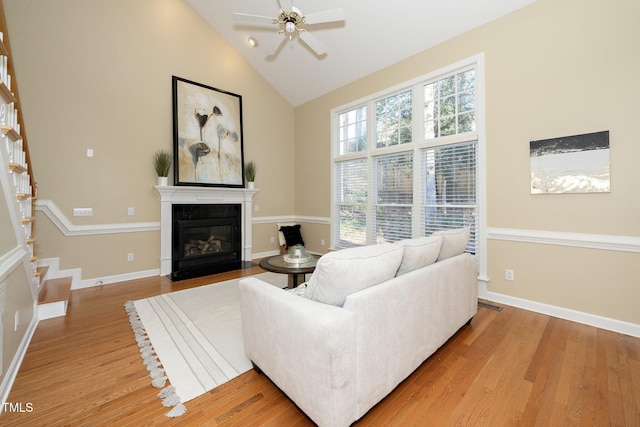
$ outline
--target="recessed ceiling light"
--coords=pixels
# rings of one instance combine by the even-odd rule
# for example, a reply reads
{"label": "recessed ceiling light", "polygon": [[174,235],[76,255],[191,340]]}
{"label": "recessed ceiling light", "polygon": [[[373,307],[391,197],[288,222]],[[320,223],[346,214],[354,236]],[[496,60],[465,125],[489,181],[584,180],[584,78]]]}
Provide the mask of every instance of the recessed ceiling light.
{"label": "recessed ceiling light", "polygon": [[255,47],[259,46],[257,40],[253,37],[248,37],[248,39],[247,39],[250,46]]}

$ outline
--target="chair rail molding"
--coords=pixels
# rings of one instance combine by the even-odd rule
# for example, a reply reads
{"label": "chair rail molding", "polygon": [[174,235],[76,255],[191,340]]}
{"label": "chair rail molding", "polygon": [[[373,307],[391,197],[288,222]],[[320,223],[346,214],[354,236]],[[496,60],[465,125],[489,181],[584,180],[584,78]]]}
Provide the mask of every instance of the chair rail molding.
{"label": "chair rail molding", "polygon": [[0,283],[12,272],[22,264],[22,263],[29,254],[25,248],[21,246],[18,246],[13,249],[2,255],[0,255]]}
{"label": "chair rail molding", "polygon": [[[43,212],[63,234],[65,236],[79,236],[136,232],[160,231],[160,222],[148,222],[105,224],[77,225],[73,224],[69,219],[57,206],[53,200],[37,200],[35,206],[36,211]],[[252,224],[265,224],[287,222],[293,222],[312,223],[330,225],[330,218],[326,217],[287,215],[279,216],[260,216],[252,218]]]}
{"label": "chair rail molding", "polygon": [[307,216],[293,215],[288,215],[284,216],[253,216],[253,224],[260,224],[283,223],[289,222],[304,223],[313,223],[317,224],[330,225],[330,218],[326,217]]}
{"label": "chair rail molding", "polygon": [[489,227],[487,230],[487,238],[493,240],[498,240],[564,246],[594,249],[627,252],[640,253],[640,237],[630,236],[612,235],[577,233],[535,230],[498,228]]}
{"label": "chair rail molding", "polygon": [[160,222],[147,222],[129,223],[107,224],[79,225],[73,224],[52,200],[37,200],[35,206],[37,211],[43,212],[57,227],[65,236],[80,236],[106,234],[156,231],[160,231]]}

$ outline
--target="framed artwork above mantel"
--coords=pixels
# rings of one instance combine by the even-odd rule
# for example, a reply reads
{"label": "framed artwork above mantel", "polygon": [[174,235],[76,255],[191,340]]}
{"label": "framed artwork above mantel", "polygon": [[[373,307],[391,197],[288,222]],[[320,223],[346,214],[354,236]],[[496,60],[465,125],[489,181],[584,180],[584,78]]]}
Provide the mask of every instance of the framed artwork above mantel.
{"label": "framed artwork above mantel", "polygon": [[243,131],[242,126],[242,97],[238,95],[178,77],[172,76],[174,148],[174,183],[178,186],[203,186],[244,187]]}

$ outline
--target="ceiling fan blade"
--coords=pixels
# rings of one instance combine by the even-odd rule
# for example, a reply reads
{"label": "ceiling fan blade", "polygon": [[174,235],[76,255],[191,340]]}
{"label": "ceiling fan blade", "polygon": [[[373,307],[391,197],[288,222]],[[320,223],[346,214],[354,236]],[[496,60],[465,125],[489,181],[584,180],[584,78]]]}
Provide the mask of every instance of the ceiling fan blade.
{"label": "ceiling fan blade", "polygon": [[283,48],[286,43],[288,42],[288,38],[287,36],[283,36],[281,41],[277,48],[271,55],[267,56],[267,60],[271,61],[275,60]]}
{"label": "ceiling fan blade", "polygon": [[291,12],[292,10],[292,0],[279,0],[279,2],[281,10],[285,11],[286,12]]}
{"label": "ceiling fan blade", "polygon": [[324,23],[328,22],[343,21],[345,17],[344,11],[341,9],[333,9],[320,12],[312,13],[305,16],[305,22],[310,25]]}
{"label": "ceiling fan blade", "polygon": [[240,13],[232,13],[232,17],[234,21],[249,22],[269,24],[274,24],[274,18],[264,16],[248,14]]}
{"label": "ceiling fan blade", "polygon": [[320,56],[325,54],[326,50],[325,46],[321,43],[313,36],[309,32],[305,31],[301,31],[299,34],[300,39],[312,49],[316,54]]}

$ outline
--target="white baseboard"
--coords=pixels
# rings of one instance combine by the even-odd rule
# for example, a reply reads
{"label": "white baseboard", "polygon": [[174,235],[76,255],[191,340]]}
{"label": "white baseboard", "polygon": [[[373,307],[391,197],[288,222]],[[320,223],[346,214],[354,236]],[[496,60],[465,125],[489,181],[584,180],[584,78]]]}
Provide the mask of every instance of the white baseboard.
{"label": "white baseboard", "polygon": [[265,258],[268,257],[273,256],[280,255],[280,251],[278,250],[274,250],[270,251],[267,251],[259,253],[253,253],[252,256],[252,260]]}
{"label": "white baseboard", "polygon": [[151,269],[142,271],[121,274],[117,275],[100,277],[88,279],[80,280],[75,287],[73,285],[71,289],[82,289],[97,286],[132,280],[160,275],[160,269]]}
{"label": "white baseboard", "polygon": [[640,325],[609,318],[589,313],[582,312],[568,308],[560,307],[538,302],[489,291],[486,289],[486,280],[479,280],[479,298],[487,300],[496,303],[500,303],[538,313],[571,321],[615,332],[635,337],[640,337]]}
{"label": "white baseboard", "polygon": [[38,318],[35,314],[37,301],[34,305],[34,314],[29,325],[13,358],[0,385],[0,401],[3,403],[0,406],[0,414],[4,407],[4,403],[7,402],[8,397],[20,367],[32,338],[38,324]]}
{"label": "white baseboard", "polygon": [[72,277],[72,283],[71,290],[81,289],[108,284],[147,277],[156,276],[160,274],[159,269],[154,269],[116,275],[99,277],[86,279],[82,279],[82,268],[59,270],[59,258],[46,258],[37,261],[37,266],[50,266],[46,278]]}

